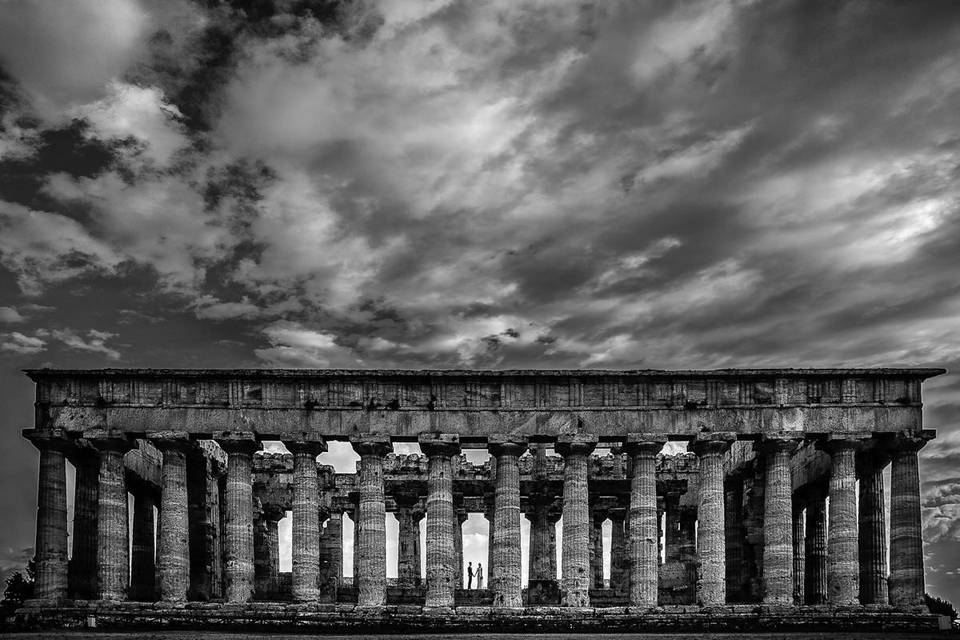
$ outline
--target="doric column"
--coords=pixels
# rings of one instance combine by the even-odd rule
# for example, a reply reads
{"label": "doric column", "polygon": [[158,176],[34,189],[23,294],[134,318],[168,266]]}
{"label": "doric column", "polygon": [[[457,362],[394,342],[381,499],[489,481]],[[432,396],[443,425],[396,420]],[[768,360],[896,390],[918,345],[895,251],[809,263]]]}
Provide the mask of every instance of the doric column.
{"label": "doric column", "polygon": [[24,430],[23,435],[37,447],[40,452],[35,556],[36,566],[33,598],[40,600],[54,602],[67,598],[68,572],[66,510],[67,501],[66,490],[65,452],[69,443],[62,432],[52,431]]}
{"label": "doric column", "polygon": [[827,603],[827,567],[826,492],[821,486],[808,491],[805,515],[805,583],[804,588],[806,604],[818,605]]}
{"label": "doric column", "polygon": [[355,582],[358,587],[358,606],[383,606],[386,601],[386,551],[383,458],[392,448],[389,436],[385,434],[362,434],[353,436],[350,440],[354,449],[361,457],[358,466],[359,499],[357,520],[359,549],[354,549],[357,554]]}
{"label": "doric column", "polygon": [[793,603],[798,606],[805,604],[805,549],[804,526],[804,516],[803,503],[794,500],[792,512],[792,518],[793,530],[792,534],[793,550]]}
{"label": "doric column", "polygon": [[634,606],[656,606],[658,597],[659,531],[656,488],[656,457],[667,440],[663,436],[648,434],[629,434],[624,449],[631,459],[632,473],[629,514],[628,520],[630,551],[630,604]]}
{"label": "doric column", "polygon": [[495,496],[494,501],[497,526],[492,539],[492,558],[498,572],[490,576],[489,587],[493,594],[493,605],[500,607],[522,607],[521,589],[522,575],[521,570],[520,487],[518,458],[526,451],[528,444],[525,437],[498,434],[488,437],[488,448],[496,463]]}
{"label": "doric column", "polygon": [[97,549],[97,516],[99,461],[97,452],[90,447],[78,447],[73,450],[71,460],[76,470],[75,483],[74,518],[72,545],[72,557],[69,564],[69,595],[77,599],[92,599],[96,597]]}
{"label": "doric column", "polygon": [[187,454],[191,444],[187,432],[152,432],[147,435],[163,456],[161,471],[161,498],[159,522],[157,534],[160,598],[165,601],[185,601],[190,583],[189,530],[189,511],[187,485]]}
{"label": "doric column", "polygon": [[[453,529],[454,555],[454,583],[456,589],[462,589],[464,584],[463,575],[464,567],[463,544],[463,535],[462,526],[467,518],[467,513],[455,505],[454,510],[454,516],[452,525]],[[457,501],[455,496],[455,503]]]}
{"label": "doric column", "polygon": [[736,436],[732,432],[700,433],[691,444],[691,450],[699,457],[698,522],[697,550],[700,563],[698,571],[697,596],[699,603],[705,606],[725,604],[726,590],[724,504],[724,485],[723,456]]}
{"label": "doric column", "polygon": [[596,435],[583,433],[559,435],[554,449],[565,459],[563,493],[562,581],[561,605],[569,607],[590,607],[589,591],[590,583],[589,542],[591,524],[589,511],[588,474],[589,455],[595,449],[598,439]]}
{"label": "doric column", "polygon": [[[494,573],[494,567],[492,549],[493,549],[492,542],[495,530],[495,512],[491,503],[484,513],[484,517],[488,522],[488,534],[487,539],[488,545],[487,558],[484,577],[485,582],[488,586],[490,578]],[[495,468],[492,472],[491,478],[495,478]],[[494,458],[490,458],[491,463],[493,463]]]}
{"label": "doric column", "polygon": [[343,545],[342,522],[342,512],[335,510],[331,510],[321,538],[320,573],[320,588],[323,595],[335,596],[338,588],[342,581],[343,571]]}
{"label": "doric column", "polygon": [[671,491],[665,494],[663,501],[664,505],[664,514],[665,524],[663,528],[664,538],[664,562],[676,562],[680,560],[680,542],[681,538],[680,523],[679,492]]}
{"label": "doric column", "polygon": [[317,456],[327,450],[327,446],[323,438],[317,434],[283,442],[294,458],[293,478],[292,531],[292,596],[295,601],[303,602],[316,601],[319,596],[318,584],[319,578],[320,533],[319,512],[319,492],[317,462]]}
{"label": "doric column", "polygon": [[920,488],[917,451],[936,435],[932,430],[899,433],[890,443],[891,463],[891,511],[889,600],[891,605],[903,608],[923,607],[925,592],[922,547],[922,533],[920,507]]}
{"label": "doric column", "polygon": [[225,599],[231,603],[245,603],[253,597],[255,572],[254,567],[253,503],[252,484],[252,456],[261,446],[253,433],[222,433],[215,439],[228,455],[224,496],[225,510]]}
{"label": "doric column", "polygon": [[601,514],[595,512],[591,514],[590,527],[590,545],[589,549],[590,555],[591,588],[596,589],[603,589],[603,550],[604,552],[602,529],[603,518]]}
{"label": "doric column", "polygon": [[530,558],[528,568],[528,580],[556,580],[555,558],[551,559],[551,540],[554,524],[550,521],[548,513],[551,503],[537,500],[531,507],[530,517]]}
{"label": "doric column", "polygon": [[99,450],[98,497],[98,562],[97,579],[99,600],[126,600],[129,578],[128,513],[127,491],[125,475],[124,455],[133,445],[120,431],[99,430],[86,433],[84,438]]}
{"label": "doric column", "polygon": [[225,458],[221,459],[217,450],[210,441],[200,439],[187,455],[187,490],[189,505],[189,549],[191,582],[188,596],[189,600],[207,601],[221,597],[222,577],[222,555],[220,529],[220,511],[219,478],[223,476]]}
{"label": "doric column", "polygon": [[827,583],[828,603],[836,605],[848,605],[857,604],[859,595],[858,536],[855,463],[856,450],[862,439],[856,437],[832,436],[822,447],[831,455],[831,474],[829,482],[829,502],[827,548]]}
{"label": "doric column", "polygon": [[132,513],[131,572],[129,599],[137,601],[152,601],[156,599],[158,580],[156,561],[157,557],[155,539],[155,515],[156,499],[147,487],[138,487],[132,491],[134,497]]}
{"label": "doric column", "polygon": [[610,588],[619,593],[625,593],[629,588],[629,560],[630,554],[627,545],[625,514],[621,508],[610,513],[612,525],[611,540],[611,557]]}
{"label": "doric column", "polygon": [[421,555],[419,522],[423,517],[423,513],[416,496],[397,496],[398,510],[396,514],[398,522],[398,584],[406,586],[413,586],[419,584],[420,580]]}
{"label": "doric column", "polygon": [[451,457],[460,453],[459,435],[430,433],[419,435],[420,450],[428,457],[428,492],[426,504],[427,515],[426,534],[426,607],[453,607],[456,587],[456,549],[454,540],[456,516],[453,505],[453,474]]}
{"label": "doric column", "polygon": [[793,528],[790,459],[798,444],[797,437],[779,436],[765,438],[759,446],[765,458],[764,520],[763,525],[764,548],[763,553],[763,602],[767,604],[792,605],[794,601],[793,590]]}
{"label": "doric column", "polygon": [[858,507],[859,531],[858,535],[859,573],[859,593],[861,605],[888,605],[886,525],[884,497],[883,470],[889,460],[885,452],[879,450],[875,446],[858,457],[860,484]]}

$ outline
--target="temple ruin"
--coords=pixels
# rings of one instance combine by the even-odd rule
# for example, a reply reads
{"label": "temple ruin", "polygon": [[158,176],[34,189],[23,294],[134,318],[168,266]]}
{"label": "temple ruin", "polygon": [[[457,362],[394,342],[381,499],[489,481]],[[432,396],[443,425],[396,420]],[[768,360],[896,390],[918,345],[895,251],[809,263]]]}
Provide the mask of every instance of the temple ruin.
{"label": "temple ruin", "polygon": [[[935,433],[921,426],[921,383],[943,369],[783,369],[680,371],[122,370],[29,370],[36,385],[36,425],[23,432],[40,453],[35,595],[17,614],[24,625],[123,627],[150,626],[331,629],[618,630],[790,628],[935,629],[940,621],[925,610],[918,451]],[[470,513],[483,514],[490,526],[486,588],[464,590],[461,525]],[[316,462],[331,441],[348,441],[360,457],[355,475]],[[398,519],[398,578],[387,581],[385,514]],[[279,572],[278,521],[292,517],[292,572]],[[353,579],[344,579],[343,517],[355,522]],[[66,461],[76,469],[72,535],[68,537]],[[521,575],[521,515],[530,520],[528,576]],[[604,578],[602,522],[611,521],[609,580]],[[461,454],[468,449],[488,449],[489,461],[473,465]],[[418,443],[422,454],[393,454],[394,442]],[[282,441],[289,454],[261,452],[263,441]],[[891,476],[888,525],[882,472],[889,464]],[[686,441],[688,452],[664,455],[667,441]],[[555,528],[560,521],[562,536],[558,567]],[[425,518],[426,544],[421,549],[420,522]]]}

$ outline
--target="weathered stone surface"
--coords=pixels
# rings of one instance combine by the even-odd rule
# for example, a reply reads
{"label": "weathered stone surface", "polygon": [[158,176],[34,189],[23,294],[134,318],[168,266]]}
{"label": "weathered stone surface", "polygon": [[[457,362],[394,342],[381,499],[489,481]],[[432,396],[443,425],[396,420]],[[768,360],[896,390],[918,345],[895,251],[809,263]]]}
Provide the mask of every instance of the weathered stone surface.
{"label": "weathered stone surface", "polygon": [[699,468],[698,513],[699,524],[697,540],[697,550],[700,562],[697,587],[697,598],[700,604],[707,606],[721,605],[725,603],[726,589],[724,512],[723,462],[722,457],[734,439],[734,435],[725,431],[700,435],[691,443],[691,449],[699,458],[700,464]]}
{"label": "weathered stone surface", "polygon": [[827,604],[827,531],[826,520],[827,516],[826,499],[826,490],[818,489],[808,493],[805,514],[805,584],[804,588],[806,604],[818,605]]}
{"label": "weathered stone surface", "polygon": [[131,554],[131,574],[129,596],[131,600],[149,602],[155,600],[158,584],[158,577],[156,563],[157,552],[155,540],[156,527],[155,516],[156,501],[151,492],[141,487],[134,492]]}
{"label": "weathered stone surface", "polygon": [[429,457],[429,471],[427,500],[426,549],[426,607],[453,607],[456,587],[456,558],[454,540],[455,515],[453,505],[451,457],[460,453],[459,437],[455,435],[437,434],[428,434],[420,437],[420,448]]}
{"label": "weathered stone surface", "polygon": [[287,441],[283,444],[293,453],[294,473],[294,486],[292,534],[292,595],[294,600],[304,602],[316,601],[319,597],[319,558],[320,554],[319,491],[317,468],[317,456],[328,449],[322,436],[316,435],[310,438]]}
{"label": "weathered stone surface", "polygon": [[340,511],[332,510],[326,522],[321,538],[320,559],[320,590],[325,599],[336,599],[337,590],[343,581],[343,548],[342,515]]}
{"label": "weathered stone surface", "polygon": [[767,437],[762,443],[761,448],[766,461],[763,532],[764,536],[763,567],[763,602],[769,604],[790,605],[794,602],[793,567],[793,529],[790,464],[790,457],[798,444],[797,437]]}
{"label": "weathered stone surface", "polygon": [[526,438],[504,435],[495,435],[488,438],[489,450],[496,460],[495,503],[495,518],[498,525],[491,540],[493,560],[498,572],[490,575],[489,588],[493,594],[493,605],[499,607],[518,607],[522,605],[521,594],[521,571],[520,490],[518,458],[526,451],[528,444]]}
{"label": "weathered stone surface", "polygon": [[215,440],[227,454],[227,467],[224,496],[225,528],[225,597],[228,602],[243,603],[251,600],[254,590],[254,575],[253,497],[252,490],[252,454],[261,446],[253,433],[220,433]]}
{"label": "weathered stone surface", "polygon": [[61,433],[44,433],[32,431],[24,433],[40,451],[40,458],[36,544],[36,570],[34,598],[45,601],[59,601],[66,598],[68,583],[66,509],[67,505],[66,489],[65,452],[68,443]]}
{"label": "weathered stone surface", "polygon": [[883,477],[883,469],[888,461],[886,455],[875,451],[869,451],[858,461],[861,469],[858,507],[859,513],[858,553],[860,562],[859,573],[860,603],[866,605],[884,605],[888,602],[886,528]]}
{"label": "weathered stone surface", "polygon": [[655,457],[666,442],[665,438],[651,435],[631,434],[626,441],[625,450],[632,459],[632,472],[629,513],[630,567],[630,604],[634,606],[656,606],[658,597],[658,546],[659,542],[656,492]]}
{"label": "weathered stone surface", "polygon": [[396,514],[398,522],[398,584],[406,586],[417,586],[421,581],[420,522],[424,516],[423,509],[417,504],[407,502],[400,507]]}
{"label": "weathered stone surface", "polygon": [[89,599],[97,596],[96,578],[97,572],[97,523],[99,475],[99,461],[97,452],[90,447],[75,447],[71,458],[76,470],[75,480],[74,521],[72,543],[72,555],[69,565],[69,593],[72,598]]}
{"label": "weathered stone surface", "polygon": [[598,442],[597,435],[578,433],[557,437],[556,451],[565,458],[563,502],[562,574],[562,605],[568,607],[589,607],[590,572],[589,553],[590,519],[589,515],[587,470],[588,466],[588,457]]}
{"label": "weathered stone surface", "polygon": [[123,456],[133,445],[122,433],[107,431],[93,431],[84,434],[84,438],[99,451],[98,496],[98,550],[97,554],[98,562],[97,580],[99,600],[126,600],[129,577],[128,514],[127,491]]}
{"label": "weathered stone surface", "polygon": [[890,452],[892,457],[891,478],[891,515],[889,599],[891,605],[902,607],[923,607],[924,584],[920,506],[920,491],[917,453],[934,435],[934,431],[926,430],[919,432],[907,432],[894,437],[890,445]]}
{"label": "weathered stone surface", "polygon": [[189,531],[189,510],[187,486],[187,455],[192,446],[188,434],[184,432],[149,433],[151,441],[162,453],[160,519],[157,534],[160,598],[170,602],[185,601],[190,584]]}
{"label": "weathered stone surface", "polygon": [[833,437],[824,444],[832,459],[829,486],[829,503],[827,547],[827,591],[828,603],[836,605],[850,605],[859,603],[859,586],[858,533],[855,466],[855,452],[861,441],[856,438]]}
{"label": "weathered stone surface", "polygon": [[798,606],[805,604],[805,528],[804,513],[802,504],[794,500],[792,514],[793,567],[793,604]]}
{"label": "weathered stone surface", "polygon": [[358,588],[358,606],[379,606],[385,604],[386,584],[386,554],[383,458],[391,449],[390,437],[384,434],[362,434],[351,437],[350,442],[361,457],[358,467],[359,495],[357,526],[358,545],[355,551],[356,565],[355,583]]}

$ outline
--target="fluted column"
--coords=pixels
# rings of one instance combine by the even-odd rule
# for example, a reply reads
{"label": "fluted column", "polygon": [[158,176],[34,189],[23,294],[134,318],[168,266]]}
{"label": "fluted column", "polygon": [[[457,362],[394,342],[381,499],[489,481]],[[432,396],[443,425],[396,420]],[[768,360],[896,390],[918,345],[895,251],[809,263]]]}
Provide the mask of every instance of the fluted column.
{"label": "fluted column", "polygon": [[129,599],[137,601],[152,601],[156,599],[158,584],[158,577],[156,563],[157,556],[155,538],[155,515],[156,499],[149,489],[141,486],[130,491],[134,497],[132,510],[131,571]]}
{"label": "fluted column", "polygon": [[763,534],[764,538],[763,559],[763,602],[767,604],[792,605],[794,601],[793,590],[793,528],[790,459],[798,444],[797,438],[789,437],[765,437],[760,447],[765,459],[765,481]]}
{"label": "fluted column", "polygon": [[698,522],[697,550],[700,563],[698,571],[697,597],[700,604],[707,606],[724,604],[726,599],[725,539],[724,512],[724,485],[723,456],[735,438],[734,434],[718,432],[701,434],[692,442],[691,449],[699,457]]}
{"label": "fluted column", "polygon": [[185,601],[190,583],[189,530],[189,511],[187,485],[187,453],[191,446],[187,432],[158,432],[149,434],[150,441],[161,451],[163,458],[161,473],[161,499],[159,523],[157,533],[160,598],[165,601]]}
{"label": "fluted column", "polygon": [[496,462],[495,497],[495,518],[498,524],[492,540],[492,557],[498,573],[490,575],[489,587],[493,594],[493,605],[499,607],[522,607],[521,588],[522,577],[521,550],[520,477],[518,459],[527,449],[527,439],[518,436],[497,434],[488,437],[488,447]]}
{"label": "fluted column", "polygon": [[415,497],[405,499],[401,502],[398,495],[398,510],[396,514],[398,522],[398,583],[407,586],[414,586],[420,582],[421,553],[420,545],[419,523],[424,515]]}
{"label": "fluted column", "polygon": [[659,530],[656,488],[656,457],[667,440],[661,436],[642,434],[629,434],[624,449],[630,457],[632,469],[630,501],[628,520],[630,552],[630,604],[634,606],[656,606],[658,596]]}
{"label": "fluted column", "polygon": [[259,504],[254,518],[254,597],[259,600],[275,600],[279,598],[279,521],[285,517],[285,511],[279,506],[269,504],[265,505]]}
{"label": "fluted column", "polygon": [[861,441],[858,437],[832,436],[822,447],[831,455],[831,474],[829,482],[829,502],[827,546],[827,587],[828,603],[836,605],[850,605],[859,603],[858,532],[855,463],[856,450]]}
{"label": "fluted column", "polygon": [[463,575],[464,569],[463,542],[463,533],[462,526],[467,518],[467,514],[455,505],[454,509],[453,528],[454,554],[454,583],[456,589],[462,589],[464,585]]}
{"label": "fluted column", "polygon": [[24,434],[38,449],[40,453],[35,557],[36,567],[33,598],[54,603],[67,597],[68,573],[66,510],[67,503],[66,488],[65,453],[68,443],[62,432],[52,431],[25,430]]}
{"label": "fluted column", "polygon": [[666,494],[663,499],[665,524],[663,528],[664,538],[664,562],[676,562],[680,560],[680,549],[681,541],[679,495],[676,491],[671,491]]}
{"label": "fluted column", "polygon": [[798,606],[805,604],[805,556],[804,517],[803,505],[799,502],[794,502],[792,513],[793,533],[793,603]]}
{"label": "fluted column", "polygon": [[71,460],[76,469],[75,482],[74,517],[72,544],[72,557],[69,564],[69,595],[77,599],[91,599],[96,597],[97,549],[97,516],[99,461],[97,452],[89,447],[83,447],[74,450]]}
{"label": "fluted column", "polygon": [[858,506],[859,518],[858,548],[859,558],[859,592],[861,605],[888,605],[886,525],[885,516],[883,469],[889,460],[884,452],[878,451],[875,446],[871,451],[866,452],[858,458],[860,485]]}
{"label": "fluted column", "polygon": [[728,600],[735,602],[742,599],[743,578],[742,573],[743,551],[743,518],[742,511],[743,489],[743,482],[741,477],[735,477],[727,480],[725,487],[725,541],[726,563],[726,592]]}
{"label": "fluted column", "polygon": [[320,584],[321,592],[330,596],[335,596],[336,592],[342,581],[343,571],[343,545],[342,522],[342,511],[331,510],[321,539],[320,574]]}
{"label": "fluted column", "polygon": [[261,446],[253,433],[232,433],[219,436],[215,439],[228,455],[224,500],[225,506],[225,599],[231,603],[245,603],[253,597],[255,572],[254,565],[254,556],[252,472],[252,455]]}
{"label": "fluted column", "polygon": [[823,488],[814,488],[808,492],[805,516],[805,583],[804,588],[806,604],[818,605],[827,603],[827,562],[826,493]]}
{"label": "fluted column", "polygon": [[419,435],[420,450],[428,457],[428,492],[426,504],[427,515],[426,534],[426,607],[453,607],[454,603],[456,573],[455,568],[456,556],[454,523],[456,516],[453,505],[453,471],[451,457],[458,454],[460,450],[459,435],[431,433]]}
{"label": "fluted column", "polygon": [[596,435],[583,433],[559,435],[554,449],[564,458],[563,512],[561,605],[569,607],[590,607],[589,589],[590,585],[590,564],[589,545],[591,524],[589,510],[588,473],[589,455],[595,449],[598,439]]}
{"label": "fluted column", "polygon": [[386,551],[383,458],[392,448],[389,436],[385,434],[362,434],[350,437],[353,448],[361,457],[358,467],[359,500],[357,521],[359,549],[354,552],[359,553],[356,563],[357,574],[354,579],[358,587],[358,606],[383,606],[386,601]]}
{"label": "fluted column", "polygon": [[528,567],[528,580],[556,580],[555,558],[551,559],[551,535],[554,524],[550,521],[548,513],[549,507],[549,502],[536,501],[532,506],[529,516],[531,522],[530,529],[530,559]]}
{"label": "fluted column", "polygon": [[601,514],[595,512],[591,514],[590,527],[590,556],[591,588],[596,589],[603,589],[603,541],[602,528],[603,518]]}
{"label": "fluted column", "polygon": [[292,596],[295,601],[303,602],[316,601],[319,596],[318,582],[319,578],[320,533],[319,512],[319,491],[317,461],[317,456],[328,449],[322,437],[318,435],[283,442],[294,458],[293,481],[292,562]]}
{"label": "fluted column", "polygon": [[98,568],[97,573],[98,597],[103,600],[126,600],[129,580],[128,508],[124,461],[124,455],[133,445],[121,432],[99,430],[84,436],[99,452],[98,495]]}
{"label": "fluted column", "polygon": [[903,608],[923,607],[925,591],[922,548],[922,533],[920,507],[920,488],[917,451],[936,435],[932,430],[899,433],[889,445],[892,459],[891,474],[891,516],[889,600],[891,605]]}

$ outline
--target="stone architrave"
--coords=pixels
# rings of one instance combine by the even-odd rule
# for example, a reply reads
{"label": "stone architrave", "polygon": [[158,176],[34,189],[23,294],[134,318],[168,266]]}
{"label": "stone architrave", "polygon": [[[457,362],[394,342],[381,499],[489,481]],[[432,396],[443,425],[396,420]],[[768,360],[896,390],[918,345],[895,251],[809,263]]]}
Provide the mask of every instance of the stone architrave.
{"label": "stone architrave", "polygon": [[224,549],[225,563],[225,599],[231,603],[242,603],[250,601],[253,597],[255,573],[254,560],[254,506],[252,488],[252,456],[261,446],[255,434],[248,432],[224,432],[216,435],[214,439],[227,454],[227,467],[224,496],[225,521],[224,525],[225,539]]}
{"label": "stone architrave", "polygon": [[460,446],[459,435],[432,433],[419,435],[420,450],[428,457],[428,468],[426,512],[426,607],[453,607],[456,585],[456,556],[454,523],[456,516],[453,503],[453,477],[452,456],[459,454]]}
{"label": "stone architrave", "polygon": [[359,503],[357,509],[357,519],[355,524],[358,529],[356,537],[358,543],[355,549],[355,583],[358,588],[358,606],[383,606],[386,602],[386,550],[383,457],[393,449],[390,438],[387,434],[371,433],[351,436],[350,441],[354,449],[361,457],[358,466]]}
{"label": "stone architrave", "polygon": [[36,568],[33,598],[48,602],[57,602],[66,599],[68,584],[67,527],[66,509],[67,505],[65,455],[69,442],[61,431],[24,430],[24,435],[36,446],[40,453],[38,503],[35,552]]}
{"label": "stone architrave", "polygon": [[920,489],[917,452],[936,434],[932,429],[901,433],[892,438],[889,448],[891,456],[891,501],[889,601],[891,605],[902,608],[920,608],[924,606],[925,589],[923,567]]}
{"label": "stone architrave", "polygon": [[794,604],[793,563],[793,520],[790,460],[799,443],[799,437],[787,435],[765,436],[760,446],[765,462],[764,518],[763,523],[763,600],[764,604],[790,605]]}
{"label": "stone architrave", "polygon": [[827,557],[826,524],[827,513],[826,504],[826,490],[821,487],[815,487],[807,491],[806,498],[804,551],[805,549],[805,574],[804,588],[805,604],[819,605],[827,603]]}
{"label": "stone architrave", "polygon": [[630,547],[630,605],[652,607],[658,603],[659,530],[656,488],[656,457],[666,442],[666,437],[652,434],[628,434],[624,450],[632,460],[632,474],[628,522]]}
{"label": "stone architrave", "polygon": [[292,564],[292,596],[295,601],[302,602],[316,601],[319,597],[320,550],[319,485],[317,463],[317,456],[327,450],[326,441],[318,434],[306,434],[297,439],[284,441],[284,445],[293,455]]}
{"label": "stone architrave", "polygon": [[697,550],[700,561],[697,586],[697,598],[700,604],[706,606],[723,605],[726,599],[725,537],[724,514],[724,483],[723,456],[737,436],[733,433],[716,432],[712,433],[700,433],[689,448],[699,457],[698,512]]}
{"label": "stone architrave", "polygon": [[99,452],[98,493],[98,528],[97,573],[98,597],[102,600],[126,600],[129,580],[130,556],[128,542],[128,526],[129,522],[127,492],[124,461],[124,454],[134,446],[123,432],[110,430],[96,430],[84,433],[84,439],[95,447]]}
{"label": "stone architrave", "polygon": [[496,460],[495,496],[494,501],[497,526],[492,539],[492,558],[498,572],[489,576],[489,588],[492,592],[494,607],[522,607],[521,589],[522,585],[520,511],[520,477],[518,459],[528,449],[527,439],[520,436],[499,434],[488,437],[488,448]]}
{"label": "stone architrave", "polygon": [[157,538],[160,599],[170,602],[185,602],[190,584],[189,529],[189,507],[187,485],[187,454],[193,446],[187,432],[148,432],[149,441],[164,455],[161,470],[161,500]]}
{"label": "stone architrave", "polygon": [[862,442],[862,437],[850,435],[835,434],[820,445],[831,456],[831,468],[828,493],[829,497],[827,548],[827,599],[831,605],[854,605],[859,603],[859,577],[858,534],[855,459],[857,450]]}
{"label": "stone architrave", "polygon": [[884,488],[883,481],[883,470],[889,460],[885,452],[874,448],[860,455],[857,461],[860,477],[858,506],[859,518],[858,548],[859,560],[859,591],[860,603],[864,605],[888,605],[887,555]]}
{"label": "stone architrave", "polygon": [[558,435],[555,449],[564,459],[562,565],[561,605],[568,607],[589,607],[590,570],[589,553],[590,525],[588,479],[589,455],[597,446],[598,438],[595,434],[578,433]]}

